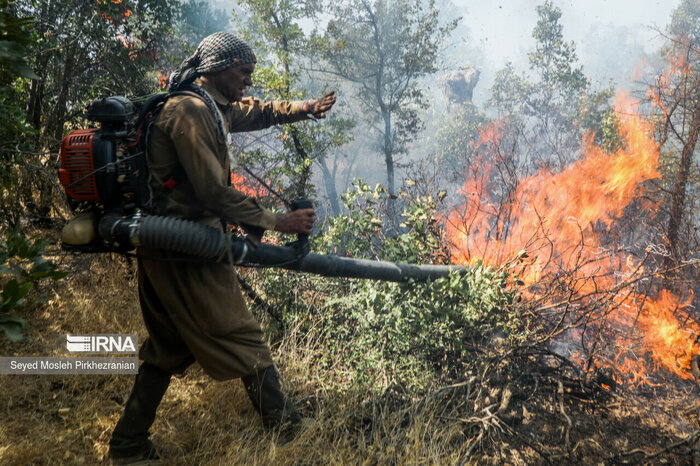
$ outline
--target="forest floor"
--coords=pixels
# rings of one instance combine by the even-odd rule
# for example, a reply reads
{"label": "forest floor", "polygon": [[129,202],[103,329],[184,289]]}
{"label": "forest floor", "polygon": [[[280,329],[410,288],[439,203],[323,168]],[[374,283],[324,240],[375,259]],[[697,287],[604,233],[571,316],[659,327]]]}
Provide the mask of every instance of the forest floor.
{"label": "forest floor", "polygon": [[[175,447],[176,453],[163,464],[640,464],[700,464],[700,398],[694,381],[672,380],[644,390],[610,389],[572,377],[563,362],[549,354],[515,354],[504,345],[484,344],[476,351],[480,363],[457,371],[452,384],[436,386],[416,396],[393,386],[376,396],[344,389],[342,368],[315,364],[324,349],[313,338],[303,337],[297,329],[290,329],[280,341],[273,342],[273,353],[289,393],[296,399],[304,420],[301,433],[286,445],[264,431],[239,381],[214,382],[195,364],[180,378],[174,378],[159,409],[151,434],[156,443]],[[107,462],[108,443],[134,379],[132,375],[0,375],[0,464],[103,464]],[[12,343],[0,337],[0,354],[7,356],[64,356],[56,344],[56,335],[91,333],[138,333],[140,342],[147,336],[139,313],[135,269],[120,256],[94,255],[73,256],[62,254],[56,257],[65,269],[75,271],[48,289],[47,300],[23,309],[22,316],[30,323],[26,342]]]}

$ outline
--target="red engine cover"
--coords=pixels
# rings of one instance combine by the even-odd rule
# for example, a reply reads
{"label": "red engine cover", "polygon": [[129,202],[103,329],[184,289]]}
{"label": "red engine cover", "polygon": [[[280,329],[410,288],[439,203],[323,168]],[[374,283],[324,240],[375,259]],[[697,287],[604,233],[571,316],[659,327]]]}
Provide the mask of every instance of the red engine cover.
{"label": "red engine cover", "polygon": [[76,200],[100,202],[94,173],[93,138],[97,129],[85,129],[72,132],[62,140],[60,150],[61,161],[59,171],[60,181],[68,196]]}

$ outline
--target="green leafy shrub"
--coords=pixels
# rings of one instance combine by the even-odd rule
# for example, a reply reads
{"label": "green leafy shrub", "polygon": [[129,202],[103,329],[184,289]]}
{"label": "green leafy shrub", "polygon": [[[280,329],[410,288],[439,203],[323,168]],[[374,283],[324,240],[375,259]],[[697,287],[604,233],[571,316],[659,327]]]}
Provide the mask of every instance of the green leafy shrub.
{"label": "green leafy shrub", "polygon": [[[378,390],[392,384],[398,384],[409,390],[418,390],[436,377],[454,375],[470,358],[470,341],[499,331],[512,338],[523,337],[522,326],[512,306],[518,295],[507,288],[513,279],[509,268],[496,270],[478,264],[461,275],[456,273],[429,283],[394,283],[366,280],[332,279],[306,276],[273,270],[266,271],[264,286],[266,299],[272,299],[288,321],[300,319],[310,311],[322,320],[324,345],[323,363],[330,365],[342,364],[349,366],[347,381],[361,392]],[[384,207],[387,195],[382,186],[370,187],[358,180],[351,191],[342,196],[349,214],[331,218],[327,231],[313,240],[313,249],[320,252],[341,254],[354,257],[423,264],[449,263],[449,254],[445,248],[440,225],[436,220],[437,201],[429,195],[404,201],[399,231],[387,235],[379,210]],[[312,292],[317,298],[308,300]]]}
{"label": "green leafy shrub", "polygon": [[[453,372],[461,360],[468,358],[469,350],[465,342],[481,334],[491,334],[499,329],[512,337],[517,335],[520,327],[519,320],[509,309],[518,296],[507,288],[510,277],[509,269],[495,270],[478,264],[461,275],[456,273],[428,284],[411,282],[403,284],[364,280],[346,281],[344,292],[334,294],[327,299],[323,313],[329,320],[328,331],[340,355],[356,369],[357,382],[366,387],[380,378],[410,388],[418,388],[437,374]],[[343,199],[350,214],[332,219],[330,229],[317,241],[327,250],[334,244],[341,244],[345,253],[354,257],[371,256],[378,259],[418,264],[449,263],[449,254],[443,241],[441,228],[436,219],[437,201],[430,195],[404,201],[399,233],[385,237],[377,210],[386,194],[380,186],[371,188],[359,181]]]}
{"label": "green leafy shrub", "polygon": [[[24,339],[23,332],[28,326],[24,319],[8,314],[24,304],[29,294],[43,280],[57,280],[65,276],[65,272],[59,271],[56,264],[44,258],[46,243],[46,239],[37,237],[27,238],[17,230],[9,230],[5,231],[5,241],[0,242],[0,283],[2,287],[0,309],[0,330],[10,341],[20,341]],[[44,296],[39,293],[40,298],[44,300]]]}

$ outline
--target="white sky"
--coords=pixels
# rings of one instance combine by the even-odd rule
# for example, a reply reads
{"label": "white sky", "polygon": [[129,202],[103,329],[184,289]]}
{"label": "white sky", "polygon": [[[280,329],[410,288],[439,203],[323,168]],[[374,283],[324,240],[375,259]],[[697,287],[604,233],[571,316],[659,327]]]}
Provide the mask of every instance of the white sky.
{"label": "white sky", "polygon": [[[505,0],[479,3],[474,1],[454,0],[456,5],[461,9],[464,24],[469,28],[472,41],[482,47],[490,56],[500,58],[504,64],[506,59],[515,61],[530,49],[534,43],[531,34],[537,19],[535,8],[544,1],[528,0]],[[563,24],[565,37],[582,46],[591,37],[595,25],[608,25],[633,28],[645,38],[649,47],[653,47],[652,40],[658,35],[649,28],[655,25],[663,29],[670,19],[671,12],[679,5],[679,0],[585,0],[569,1],[555,0],[553,3],[562,10],[561,24]]]}
{"label": "white sky", "polygon": [[[641,63],[644,52],[651,53],[659,48],[662,42],[656,29],[664,30],[680,0],[553,0],[554,5],[562,10],[561,22],[565,40],[574,41],[580,64],[584,66],[584,73],[602,86],[612,78],[621,87],[628,87],[633,80],[635,67]],[[527,54],[534,49],[533,29],[537,22],[536,6],[542,4],[545,0],[497,0],[479,2],[471,0],[452,0],[459,10],[463,26],[467,28],[467,45],[482,52],[482,56],[473,58],[482,72],[480,81],[475,90],[474,99],[477,104],[487,99],[494,73],[509,61],[522,71],[527,70]]]}

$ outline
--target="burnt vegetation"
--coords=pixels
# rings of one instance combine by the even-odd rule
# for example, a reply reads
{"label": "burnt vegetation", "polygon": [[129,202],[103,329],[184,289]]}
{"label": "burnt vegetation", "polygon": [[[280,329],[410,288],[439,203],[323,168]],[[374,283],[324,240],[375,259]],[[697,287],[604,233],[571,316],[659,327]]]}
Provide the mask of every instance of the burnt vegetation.
{"label": "burnt vegetation", "polygon": [[[250,306],[263,323],[288,390],[305,418],[300,437],[282,446],[263,431],[238,382],[214,383],[196,366],[174,381],[163,402],[152,435],[179,448],[173,463],[554,464],[700,464],[698,265],[699,190],[697,144],[700,127],[700,10],[696,1],[682,0],[660,34],[665,40],[628,96],[592,83],[563,27],[561,10],[548,1],[537,7],[527,71],[508,63],[488,84],[480,83],[477,67],[462,62],[446,70],[444,58],[460,20],[446,14],[455,6],[448,2],[347,0],[342,2],[239,0],[232,14],[198,1],[130,0],[0,0],[1,43],[0,204],[3,235],[0,245],[0,355],[60,355],[53,337],[69,333],[147,334],[138,311],[135,263],[117,254],[72,255],[60,249],[60,230],[72,214],[56,174],[60,139],[70,131],[87,125],[83,107],[95,97],[120,94],[138,98],[160,91],[167,76],[205,35],[232,27],[253,44],[259,59],[253,93],[265,99],[306,99],[336,89],[341,98],[329,119],[235,137],[239,163],[233,180],[272,208],[283,209],[289,197],[314,198],[320,218],[311,244],[314,252],[402,262],[470,265],[469,273],[424,284],[399,284],[308,276],[276,269],[240,269]],[[1,464],[94,463],[105,460],[109,438],[133,379],[129,376],[1,376],[3,417],[0,427]],[[472,102],[474,87],[490,85],[488,102]],[[438,78],[448,104],[434,97]],[[268,241],[286,241],[268,233]]]}

